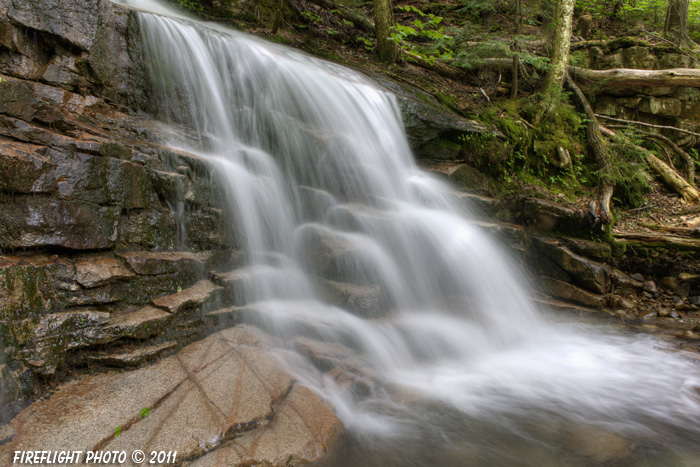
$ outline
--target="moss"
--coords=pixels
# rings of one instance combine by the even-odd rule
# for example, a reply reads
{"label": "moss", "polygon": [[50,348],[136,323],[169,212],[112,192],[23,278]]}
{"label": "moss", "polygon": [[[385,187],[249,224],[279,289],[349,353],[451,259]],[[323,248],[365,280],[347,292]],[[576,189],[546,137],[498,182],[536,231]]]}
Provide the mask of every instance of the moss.
{"label": "moss", "polygon": [[640,46],[647,47],[650,45],[646,42],[632,37],[620,37],[607,43],[607,51],[610,53],[622,48],[627,48],[635,46]]}
{"label": "moss", "polygon": [[428,158],[432,160],[457,160],[460,156],[460,154],[463,146],[447,139],[436,139],[432,140],[422,148],[422,152],[427,155]]}

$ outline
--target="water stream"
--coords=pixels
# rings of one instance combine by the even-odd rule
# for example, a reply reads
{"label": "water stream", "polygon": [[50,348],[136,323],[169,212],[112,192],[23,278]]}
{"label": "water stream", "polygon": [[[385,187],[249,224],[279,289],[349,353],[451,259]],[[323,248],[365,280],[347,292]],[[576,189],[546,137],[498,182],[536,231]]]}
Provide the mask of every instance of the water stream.
{"label": "water stream", "polygon": [[[238,241],[247,256],[245,302],[257,311],[249,319],[286,342],[279,351],[298,378],[331,400],[348,428],[344,446],[325,461],[329,465],[599,465],[602,458],[577,451],[579,445],[590,441],[587,429],[608,433],[596,442],[609,444],[608,451],[625,451],[618,435],[634,444],[633,465],[688,465],[700,459],[700,449],[694,441],[700,433],[700,371],[694,362],[670,351],[654,337],[629,333],[581,320],[550,318],[531,304],[524,291],[528,286],[500,247],[469,220],[471,216],[449,187],[416,166],[406,139],[395,96],[355,71],[215,25],[196,22],[152,0],[127,0],[128,4],[154,13],[139,12],[144,43],[163,117],[190,121],[200,138],[186,149],[207,158],[226,183]],[[368,372],[380,375],[384,385],[360,397],[318,370],[291,345],[299,335],[353,348]],[[328,280],[354,290],[375,292],[379,305],[367,320],[351,310],[328,303]],[[325,279],[318,277],[328,258],[317,251],[319,244],[345,252]]]}

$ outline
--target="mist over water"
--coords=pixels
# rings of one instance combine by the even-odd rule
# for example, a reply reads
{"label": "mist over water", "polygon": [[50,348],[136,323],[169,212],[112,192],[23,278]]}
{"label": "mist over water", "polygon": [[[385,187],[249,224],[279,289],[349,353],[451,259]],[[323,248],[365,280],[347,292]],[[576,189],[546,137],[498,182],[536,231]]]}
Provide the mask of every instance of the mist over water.
{"label": "mist over water", "polygon": [[[643,455],[653,465],[684,465],[670,456],[699,449],[692,441],[700,434],[700,371],[693,361],[666,350],[656,337],[631,334],[580,321],[554,322],[531,304],[516,266],[486,234],[469,221],[470,215],[448,186],[416,167],[405,136],[395,96],[357,72],[211,24],[198,23],[151,0],[130,0],[122,2],[157,14],[140,13],[142,32],[162,117],[190,122],[197,131],[199,144],[185,148],[208,159],[226,185],[238,242],[250,264],[240,271],[246,278],[242,301],[254,311],[247,319],[284,341],[280,354],[300,380],[329,398],[348,427],[348,450],[328,460],[330,465],[578,465],[561,461],[564,432],[582,424],[602,427],[637,443],[664,447],[664,461],[655,463],[656,447]],[[362,364],[385,383],[362,397],[345,390],[294,350],[294,340],[304,336],[353,348]],[[342,281],[364,288],[379,286],[383,311],[368,319],[324,300],[323,283],[312,263],[319,239],[351,253],[342,264]]]}

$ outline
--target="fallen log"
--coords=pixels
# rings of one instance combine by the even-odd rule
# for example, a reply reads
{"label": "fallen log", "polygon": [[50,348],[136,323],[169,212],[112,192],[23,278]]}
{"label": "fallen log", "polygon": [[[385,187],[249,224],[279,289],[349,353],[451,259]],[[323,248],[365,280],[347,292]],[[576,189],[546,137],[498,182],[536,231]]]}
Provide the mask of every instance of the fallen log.
{"label": "fallen log", "polygon": [[608,86],[626,86],[675,87],[679,86],[700,88],[700,69],[681,68],[661,70],[620,69],[598,70],[592,70],[579,67],[569,66],[568,68],[573,78],[580,81],[582,80],[602,83]]}
{"label": "fallen log", "polygon": [[[660,87],[689,87],[700,88],[700,69],[680,68],[660,70],[621,69],[594,70],[568,65],[567,70],[575,80],[599,83],[608,86],[637,86]],[[506,70],[512,67],[512,59],[504,58],[487,58],[481,60],[472,67],[477,68],[494,68]]]}

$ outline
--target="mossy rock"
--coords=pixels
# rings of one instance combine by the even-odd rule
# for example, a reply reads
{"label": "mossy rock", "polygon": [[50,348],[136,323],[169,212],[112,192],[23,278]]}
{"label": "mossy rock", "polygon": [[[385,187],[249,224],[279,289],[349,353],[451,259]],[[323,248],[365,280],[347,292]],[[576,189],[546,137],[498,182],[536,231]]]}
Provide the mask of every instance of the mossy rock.
{"label": "mossy rock", "polygon": [[493,195],[497,192],[493,182],[489,177],[470,165],[463,165],[450,175],[450,179],[458,185],[458,186],[467,190],[489,195]]}

